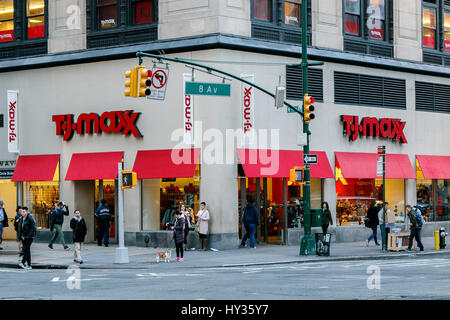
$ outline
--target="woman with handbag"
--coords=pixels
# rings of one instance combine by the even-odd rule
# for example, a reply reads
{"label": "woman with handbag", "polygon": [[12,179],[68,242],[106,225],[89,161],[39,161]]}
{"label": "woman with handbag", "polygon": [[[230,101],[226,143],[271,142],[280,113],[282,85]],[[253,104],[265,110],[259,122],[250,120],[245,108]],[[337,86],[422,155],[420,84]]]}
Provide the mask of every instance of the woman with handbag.
{"label": "woman with handbag", "polygon": [[207,251],[207,243],[208,225],[210,217],[208,210],[206,210],[206,203],[202,202],[200,206],[200,209],[197,214],[197,223],[196,230],[199,234],[200,242],[200,251]]}
{"label": "woman with handbag", "polygon": [[186,249],[187,245],[187,237],[189,232],[190,224],[190,220],[191,218],[190,213],[186,208],[185,204],[181,204],[180,209],[181,216],[183,216],[185,225],[184,226],[184,249]]}

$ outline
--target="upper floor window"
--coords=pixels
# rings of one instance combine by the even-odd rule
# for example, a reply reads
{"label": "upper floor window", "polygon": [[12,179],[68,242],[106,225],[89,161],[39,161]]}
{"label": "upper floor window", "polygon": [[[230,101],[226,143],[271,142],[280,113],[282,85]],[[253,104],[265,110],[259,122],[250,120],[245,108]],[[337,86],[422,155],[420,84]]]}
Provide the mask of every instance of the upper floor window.
{"label": "upper floor window", "polygon": [[14,11],[13,0],[0,0],[0,42],[6,42],[14,40]]}
{"label": "upper floor window", "polygon": [[41,38],[45,36],[45,4],[44,0],[27,0],[26,12],[27,26],[27,35],[29,39]]}
{"label": "upper floor window", "polygon": [[255,0],[251,0],[252,10],[252,37],[259,38],[267,40],[293,42],[296,43],[301,43],[301,31],[302,9],[302,2],[307,1],[308,5],[308,25],[307,23],[308,32],[307,36],[309,45],[311,42],[310,34],[311,30],[311,0]]}
{"label": "upper floor window", "polygon": [[362,37],[366,39],[377,40],[386,40],[386,20],[387,12],[385,2],[385,0],[344,0],[344,30],[345,34],[355,36]]}
{"label": "upper floor window", "polygon": [[143,1],[133,1],[133,13],[134,21],[133,19],[134,24],[138,24],[151,23],[153,22],[153,1],[151,0],[145,0]]}

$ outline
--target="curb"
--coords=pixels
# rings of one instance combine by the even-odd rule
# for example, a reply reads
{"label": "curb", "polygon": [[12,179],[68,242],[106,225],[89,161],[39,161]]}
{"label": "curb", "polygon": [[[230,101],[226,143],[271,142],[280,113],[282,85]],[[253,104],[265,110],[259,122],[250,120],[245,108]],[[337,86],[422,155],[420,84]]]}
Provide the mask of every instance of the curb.
{"label": "curb", "polygon": [[[418,252],[405,253],[392,255],[362,256],[334,257],[318,258],[303,260],[294,259],[296,260],[271,261],[265,262],[246,263],[228,264],[205,266],[206,265],[189,266],[195,268],[202,268],[206,269],[211,268],[222,268],[245,267],[269,265],[290,264],[303,264],[310,263],[333,262],[356,261],[379,260],[400,259],[405,258],[439,256],[448,255],[450,254],[450,250],[445,251],[425,252],[422,253]],[[87,265],[71,264],[33,264],[33,269],[48,269],[63,270],[75,265],[82,269],[143,269],[148,269],[150,265],[158,264],[155,262],[147,262],[141,266],[134,264],[135,265],[123,264],[113,264],[95,265],[97,266],[86,264]],[[12,268],[21,269],[17,263],[0,263],[0,267],[5,268]]]}

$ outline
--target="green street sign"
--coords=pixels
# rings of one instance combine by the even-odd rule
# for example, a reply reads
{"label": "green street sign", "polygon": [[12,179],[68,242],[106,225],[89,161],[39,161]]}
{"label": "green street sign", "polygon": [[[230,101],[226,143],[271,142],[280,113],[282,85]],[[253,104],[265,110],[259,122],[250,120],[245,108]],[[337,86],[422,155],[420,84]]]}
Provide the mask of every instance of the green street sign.
{"label": "green street sign", "polygon": [[191,82],[186,82],[185,89],[185,94],[190,95],[202,95],[225,96],[231,96],[231,84],[213,83]]}

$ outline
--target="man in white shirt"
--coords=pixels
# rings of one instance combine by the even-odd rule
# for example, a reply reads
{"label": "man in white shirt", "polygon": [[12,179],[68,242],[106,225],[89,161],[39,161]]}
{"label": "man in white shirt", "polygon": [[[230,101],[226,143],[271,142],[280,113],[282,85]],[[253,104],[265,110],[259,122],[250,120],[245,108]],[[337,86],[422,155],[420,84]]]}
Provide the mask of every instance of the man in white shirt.
{"label": "man in white shirt", "polygon": [[[387,213],[383,214],[384,210],[382,209],[378,212],[378,216],[382,238],[382,250],[385,251],[387,250],[387,240],[388,234],[390,230],[389,224],[387,222],[387,216],[390,212],[389,208],[388,207],[388,202],[385,202],[385,211]],[[384,218],[383,220],[383,216],[384,214]]]}

